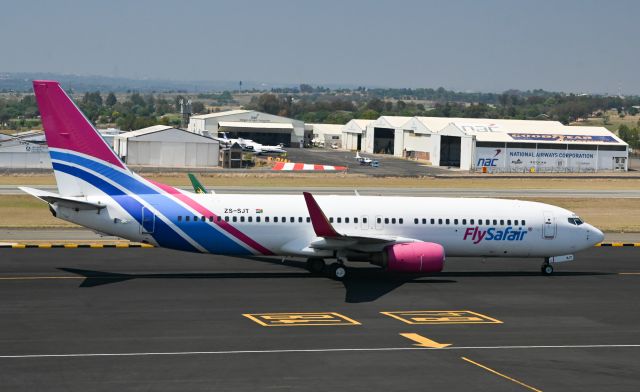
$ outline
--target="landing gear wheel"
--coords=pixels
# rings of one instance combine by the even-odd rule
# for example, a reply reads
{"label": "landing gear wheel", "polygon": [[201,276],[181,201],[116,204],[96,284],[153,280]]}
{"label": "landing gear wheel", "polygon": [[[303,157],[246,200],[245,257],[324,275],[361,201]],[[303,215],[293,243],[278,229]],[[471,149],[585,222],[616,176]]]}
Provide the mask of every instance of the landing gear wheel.
{"label": "landing gear wheel", "polygon": [[343,264],[337,263],[335,263],[330,265],[328,271],[329,275],[331,278],[339,281],[344,279],[346,275],[346,269]]}
{"label": "landing gear wheel", "polygon": [[319,274],[323,272],[325,268],[325,263],[324,259],[320,258],[309,258],[306,263],[307,264],[307,268],[311,273],[315,274]]}
{"label": "landing gear wheel", "polygon": [[546,276],[552,275],[554,270],[552,265],[547,263],[546,263],[542,265],[541,269],[541,273]]}

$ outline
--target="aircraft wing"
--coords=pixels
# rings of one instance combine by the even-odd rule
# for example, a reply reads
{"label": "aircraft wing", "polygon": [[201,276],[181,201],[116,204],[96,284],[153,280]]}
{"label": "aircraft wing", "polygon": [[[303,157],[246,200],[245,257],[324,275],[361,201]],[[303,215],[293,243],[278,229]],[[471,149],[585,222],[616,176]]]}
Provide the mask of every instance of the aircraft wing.
{"label": "aircraft wing", "polygon": [[49,192],[27,187],[18,187],[23,191],[29,194],[50,204],[56,203],[61,206],[71,208],[78,210],[99,210],[104,209],[106,205],[98,203],[89,202],[79,197],[65,197]]}
{"label": "aircraft wing", "polygon": [[366,252],[378,251],[389,245],[400,243],[423,242],[420,240],[404,237],[388,235],[377,235],[375,234],[363,236],[361,234],[351,235],[348,233],[340,233],[333,227],[313,196],[308,192],[303,192],[314,230],[318,238],[311,242],[308,246],[311,248],[329,250],[348,249]]}

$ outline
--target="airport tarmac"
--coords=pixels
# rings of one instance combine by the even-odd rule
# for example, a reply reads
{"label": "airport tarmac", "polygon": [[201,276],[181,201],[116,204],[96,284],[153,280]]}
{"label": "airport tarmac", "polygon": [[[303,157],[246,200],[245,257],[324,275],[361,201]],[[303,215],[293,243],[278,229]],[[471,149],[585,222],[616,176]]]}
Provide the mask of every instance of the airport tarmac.
{"label": "airport tarmac", "polygon": [[595,248],[578,254],[575,262],[558,265],[554,277],[539,276],[539,260],[500,259],[487,261],[449,258],[443,273],[424,278],[394,277],[364,266],[350,270],[351,278],[342,283],[306,273],[300,261],[263,258],[258,260],[186,253],[160,249],[0,249],[0,384],[5,391],[220,390],[362,391],[381,390],[513,391],[524,390],[637,391],[640,384],[640,314],[637,299],[640,294],[640,248]]}

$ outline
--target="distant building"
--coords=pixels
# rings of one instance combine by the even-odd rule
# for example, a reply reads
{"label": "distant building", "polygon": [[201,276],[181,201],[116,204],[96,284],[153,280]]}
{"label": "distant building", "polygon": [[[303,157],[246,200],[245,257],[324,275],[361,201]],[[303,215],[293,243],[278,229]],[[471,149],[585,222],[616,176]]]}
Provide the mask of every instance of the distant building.
{"label": "distant building", "polygon": [[353,119],[344,125],[342,139],[342,145],[343,149],[360,151],[363,147],[362,143],[363,135],[366,131],[368,125],[375,120]]}
{"label": "distant building", "polygon": [[338,124],[305,124],[305,130],[312,133],[312,144],[316,146],[329,148],[334,145],[341,149],[342,145],[342,137],[344,125]]}
{"label": "distant building", "polygon": [[154,126],[120,134],[114,137],[114,149],[117,155],[128,165],[133,165],[180,168],[185,167],[213,167],[219,165],[219,142],[215,139],[174,127],[161,125]]}
{"label": "distant building", "polygon": [[305,135],[304,122],[280,116],[249,110],[233,110],[208,114],[191,116],[187,130],[198,134],[218,137],[218,132],[227,132],[230,138],[239,138],[250,139],[258,143],[268,145],[277,145],[281,143],[286,147],[299,147],[302,140],[307,145],[311,139],[310,131]]}

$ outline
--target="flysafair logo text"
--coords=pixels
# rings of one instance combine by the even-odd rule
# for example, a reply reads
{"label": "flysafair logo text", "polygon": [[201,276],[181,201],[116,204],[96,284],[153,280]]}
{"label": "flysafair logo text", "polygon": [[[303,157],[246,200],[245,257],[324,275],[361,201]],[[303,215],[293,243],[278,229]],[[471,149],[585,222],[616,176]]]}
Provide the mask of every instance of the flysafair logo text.
{"label": "flysafair logo text", "polygon": [[481,230],[478,226],[466,228],[463,240],[469,239],[475,244],[477,244],[484,240],[487,241],[522,241],[527,231],[521,228],[515,229],[511,226],[507,227],[503,230],[498,229],[494,227],[487,228],[486,230]]}

